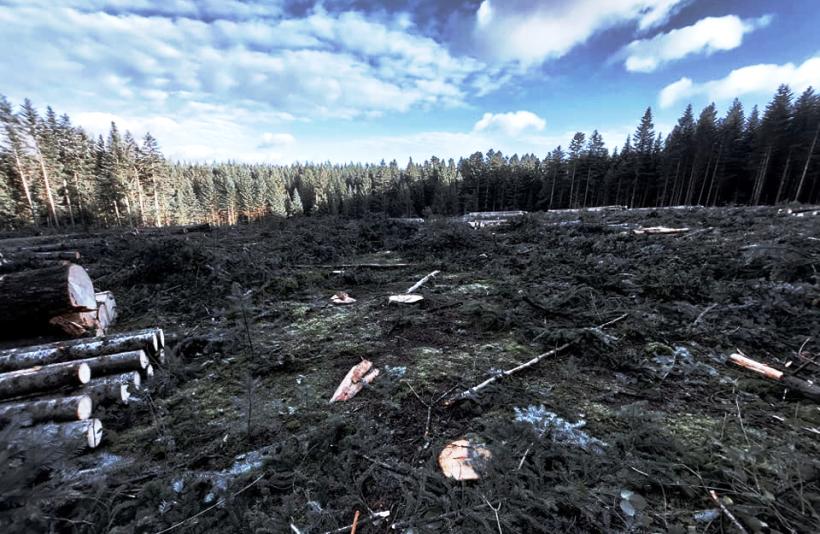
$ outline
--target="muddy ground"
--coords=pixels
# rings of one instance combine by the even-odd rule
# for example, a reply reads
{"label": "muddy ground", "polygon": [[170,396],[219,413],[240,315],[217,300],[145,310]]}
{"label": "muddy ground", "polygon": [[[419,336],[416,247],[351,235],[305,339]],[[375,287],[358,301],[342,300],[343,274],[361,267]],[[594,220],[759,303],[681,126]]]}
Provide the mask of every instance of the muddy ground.
{"label": "muddy ground", "polygon": [[[219,229],[210,233],[160,238],[114,238],[83,253],[98,287],[116,292],[121,314],[118,330],[164,326],[173,355],[140,403],[106,412],[106,446],[77,460],[52,453],[45,469],[19,475],[20,494],[4,503],[8,531],[181,532],[323,533],[351,524],[356,510],[363,515],[357,532],[731,532],[739,530],[708,496],[712,489],[748,532],[817,532],[820,528],[820,415],[817,405],[726,362],[735,349],[781,369],[791,360],[793,369],[820,352],[820,217],[779,214],[775,209],[696,209],[533,215],[505,227],[474,230],[462,224],[430,221],[415,225],[386,220],[298,219]],[[448,442],[465,436],[493,453],[480,481],[460,482],[443,477],[436,456]],[[327,403],[344,374],[364,357],[382,371],[373,384],[347,403]],[[474,398],[448,405],[445,401],[466,388],[570,340],[571,347],[527,370],[499,381]],[[413,306],[388,305],[387,295],[401,293],[434,268],[442,272],[420,291],[426,300]],[[681,235],[635,235],[630,229],[640,225],[690,228]],[[332,306],[328,297],[342,289],[358,300],[351,306]],[[383,269],[338,267],[358,263],[408,263],[406,267]],[[820,367],[807,363],[796,376],[820,377]],[[367,521],[369,513],[391,511],[387,520]],[[593,328],[625,315],[623,319],[603,329]]]}

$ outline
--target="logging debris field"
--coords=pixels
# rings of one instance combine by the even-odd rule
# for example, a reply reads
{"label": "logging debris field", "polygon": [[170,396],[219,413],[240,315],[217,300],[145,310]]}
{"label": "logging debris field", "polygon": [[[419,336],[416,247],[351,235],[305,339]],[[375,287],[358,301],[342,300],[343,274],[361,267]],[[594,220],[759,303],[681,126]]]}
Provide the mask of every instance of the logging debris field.
{"label": "logging debris field", "polygon": [[[688,532],[817,532],[820,528],[820,416],[817,402],[777,382],[730,363],[736,351],[811,384],[820,373],[820,217],[768,208],[696,208],[532,214],[496,226],[474,229],[463,223],[430,220],[412,225],[386,219],[350,220],[308,217],[221,228],[206,233],[106,236],[77,244],[91,278],[117,295],[120,331],[165,324],[168,364],[152,383],[147,401],[120,409],[107,419],[104,445],[80,456],[51,449],[6,463],[0,502],[0,523],[16,531],[117,532],[342,532],[357,519],[357,532]],[[455,439],[476,446],[483,458],[475,480],[445,478],[436,460]],[[366,359],[379,373],[348,401],[329,403],[345,374]],[[416,303],[388,303],[436,270],[414,293],[424,297]]]}

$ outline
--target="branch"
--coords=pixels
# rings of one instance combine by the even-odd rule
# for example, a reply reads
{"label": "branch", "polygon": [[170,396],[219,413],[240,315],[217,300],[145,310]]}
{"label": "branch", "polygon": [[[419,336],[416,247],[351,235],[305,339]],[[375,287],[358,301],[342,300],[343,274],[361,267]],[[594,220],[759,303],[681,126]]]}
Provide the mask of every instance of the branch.
{"label": "branch", "polygon": [[[445,405],[451,405],[459,401],[475,397],[477,393],[494,383],[504,378],[536,365],[545,358],[559,353],[574,345],[577,341],[571,341],[556,348],[535,357],[530,360],[511,369],[502,372],[473,387],[468,389],[446,401]],[[617,318],[607,322],[594,328],[599,330],[616,323],[626,318],[629,314],[625,314]]]}
{"label": "branch", "polygon": [[440,272],[439,270],[435,270],[424,277],[406,291],[407,294],[411,294],[432,278],[439,274]]}

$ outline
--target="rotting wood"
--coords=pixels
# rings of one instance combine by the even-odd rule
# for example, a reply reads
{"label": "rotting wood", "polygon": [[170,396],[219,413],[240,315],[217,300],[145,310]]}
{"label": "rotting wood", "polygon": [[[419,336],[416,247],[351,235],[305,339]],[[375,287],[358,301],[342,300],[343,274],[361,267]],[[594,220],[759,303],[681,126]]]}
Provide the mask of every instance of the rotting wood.
{"label": "rotting wood", "polygon": [[816,402],[820,402],[820,387],[814,384],[791,375],[785,375],[783,372],[738,353],[733,353],[729,358],[733,363],[767,378],[781,383],[785,387],[796,392],[806,398]]}
{"label": "rotting wood", "polygon": [[81,266],[70,263],[47,268],[17,272],[0,275],[0,324],[17,324],[29,327],[40,322],[46,322],[53,317],[66,313],[80,311],[95,311],[97,307],[93,284],[87,273]]}
{"label": "rotting wood", "polygon": [[78,386],[88,383],[91,377],[91,370],[88,364],[84,362],[72,362],[68,363],[48,365],[0,374],[0,398],[10,398],[36,392],[51,391],[64,386]]}
{"label": "rotting wood", "polygon": [[407,290],[405,294],[411,294],[417,290],[421,287],[432,278],[438,275],[440,272],[439,270],[435,270],[422,278]]}
{"label": "rotting wood", "polygon": [[74,395],[69,397],[38,399],[26,401],[4,403],[0,404],[0,421],[6,422],[15,421],[22,421],[34,423],[49,421],[68,421],[85,420],[90,418],[94,404],[91,397],[87,395]]}
{"label": "rotting wood", "polygon": [[84,448],[96,448],[101,443],[103,436],[103,426],[99,419],[92,418],[87,420],[62,423],[50,423],[27,428],[19,429],[13,432],[9,438],[9,443],[18,447],[26,447],[36,442],[42,446],[58,443],[73,444],[80,445]]}
{"label": "rotting wood", "polygon": [[[4,372],[57,363],[140,349],[144,350],[149,354],[156,356],[164,345],[164,337],[162,329],[156,328],[142,330],[93,338],[63,341],[40,345],[0,350],[0,372]],[[158,364],[162,358],[157,358]]]}
{"label": "rotting wood", "polygon": [[[577,341],[572,341],[537,356],[528,361],[513,368],[499,373],[477,385],[462,392],[446,401],[444,405],[452,405],[460,401],[476,397],[479,392],[498,381],[509,376],[536,365],[545,358],[562,352],[575,344]],[[628,317],[628,314],[624,314],[619,317],[594,328],[599,330],[616,323]]]}

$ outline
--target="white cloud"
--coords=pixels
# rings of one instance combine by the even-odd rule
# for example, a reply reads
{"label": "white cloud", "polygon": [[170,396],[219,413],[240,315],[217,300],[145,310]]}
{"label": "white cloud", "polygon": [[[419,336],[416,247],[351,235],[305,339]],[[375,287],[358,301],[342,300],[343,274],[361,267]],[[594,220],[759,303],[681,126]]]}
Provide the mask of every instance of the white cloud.
{"label": "white cloud", "polygon": [[700,83],[696,83],[686,77],[666,86],[661,92],[659,98],[661,107],[668,107],[680,101],[697,96],[704,96],[713,100],[727,100],[747,94],[762,94],[775,92],[778,86],[784,83],[790,85],[793,90],[799,92],[810,86],[820,87],[820,54],[807,60],[799,65],[788,63],[783,65],[769,64],[752,65],[733,70],[725,78]]}
{"label": "white cloud", "polygon": [[485,113],[481,119],[474,126],[474,131],[478,132],[485,131],[500,131],[509,136],[516,136],[529,129],[537,131],[543,130],[546,125],[546,121],[534,113],[526,111],[511,112],[494,114],[492,113]]}
{"label": "white cloud", "polygon": [[702,53],[708,55],[718,51],[735,49],[741,45],[744,35],[769,24],[772,17],[768,15],[753,19],[741,19],[733,14],[721,17],[708,17],[700,20],[692,25],[656,35],[649,39],[633,41],[622,50],[621,55],[626,57],[625,64],[626,70],[633,72],[652,72],[665,63],[680,59],[692,54]]}
{"label": "white cloud", "polygon": [[286,146],[295,142],[295,137],[289,133],[273,133],[267,132],[262,135],[262,140],[258,147],[261,148],[269,148]]}
{"label": "white cloud", "polygon": [[137,96],[156,104],[172,105],[175,99],[221,102],[243,99],[272,110],[301,117],[346,118],[393,112],[405,112],[414,108],[462,106],[469,94],[482,93],[490,86],[485,77],[494,70],[470,57],[455,57],[441,43],[419,34],[404,16],[373,18],[359,12],[327,13],[320,6],[301,19],[283,16],[276,3],[172,0],[163,2],[109,0],[77,1],[9,0],[11,7],[0,10],[0,46],[10,52],[3,68],[4,85],[13,89],[11,96],[32,96],[63,101],[106,88],[96,105],[133,103]]}
{"label": "white cloud", "polygon": [[533,2],[522,0],[505,1],[497,0],[484,0],[477,10],[474,37],[477,45],[486,56],[501,61],[515,61],[525,66],[537,64],[547,59],[562,57],[575,47],[585,42],[596,33],[623,24],[636,22],[639,29],[645,30],[663,23],[679,8],[690,0],[577,0],[570,2],[555,1]]}

